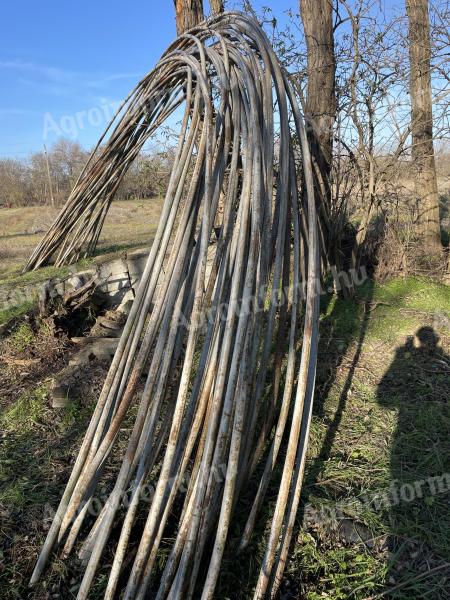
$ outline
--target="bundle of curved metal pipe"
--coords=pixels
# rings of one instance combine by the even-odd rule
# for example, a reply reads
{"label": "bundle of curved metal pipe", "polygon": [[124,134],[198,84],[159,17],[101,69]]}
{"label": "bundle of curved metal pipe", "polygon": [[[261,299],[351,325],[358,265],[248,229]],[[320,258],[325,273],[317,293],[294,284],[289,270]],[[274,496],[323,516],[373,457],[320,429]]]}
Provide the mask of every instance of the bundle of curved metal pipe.
{"label": "bundle of curved metal pipe", "polygon": [[[287,559],[300,498],[312,408],[318,333],[318,235],[310,155],[304,125],[295,94],[264,32],[255,21],[242,13],[227,13],[209,20],[178,38],[129,96],[92,155],[61,214],[32,257],[28,266],[34,269],[55,256],[58,264],[77,258],[83,248],[94,249],[107,211],[123,174],[157,127],[174,111],[183,111],[173,168],[156,236],[126,325],[83,442],[32,577],[34,585],[57,547],[64,557],[76,550],[85,567],[77,598],[86,599],[93,584],[106,549],[113,554],[104,598],[214,598],[226,546],[235,544],[228,534],[238,511],[242,537],[234,550],[242,550],[249,544],[275,470],[279,471],[280,481],[254,598],[274,597],[279,587]],[[114,460],[119,472],[96,519],[90,511],[104,483],[105,469]],[[250,490],[256,490],[245,521],[238,502]],[[124,424],[132,417],[132,429],[124,433]],[[143,493],[152,484],[151,499]]]}

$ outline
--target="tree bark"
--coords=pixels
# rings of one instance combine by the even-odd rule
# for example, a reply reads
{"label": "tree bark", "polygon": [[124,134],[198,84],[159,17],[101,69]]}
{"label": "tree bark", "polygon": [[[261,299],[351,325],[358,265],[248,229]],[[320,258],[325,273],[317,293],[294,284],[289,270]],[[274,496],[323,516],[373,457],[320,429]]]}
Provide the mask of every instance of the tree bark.
{"label": "tree bark", "polygon": [[313,158],[321,176],[322,195],[325,202],[329,205],[331,198],[330,178],[332,161],[333,141],[333,129],[336,111],[335,82],[335,61],[332,10],[332,0],[300,0],[300,10],[306,39],[307,53],[307,87],[306,110],[309,123],[309,135],[312,147]]}
{"label": "tree bark", "polygon": [[406,0],[406,8],[409,24],[408,36],[409,40],[410,77],[412,151],[412,161],[415,180],[415,197],[418,208],[418,231],[423,250],[427,254],[437,255],[441,254],[442,248],[440,232],[439,207],[433,141],[433,124],[430,62],[431,58],[430,31],[428,0]]}
{"label": "tree bark", "polygon": [[305,111],[312,158],[314,165],[316,190],[318,202],[322,259],[331,268],[337,289],[341,289],[344,296],[352,296],[352,286],[337,280],[336,273],[343,271],[342,228],[333,219],[332,210],[331,173],[333,156],[333,130],[336,114],[335,73],[336,69],[334,44],[332,0],[300,0],[300,11],[306,40],[307,56],[307,91]]}
{"label": "tree bark", "polygon": [[203,6],[202,0],[174,0],[174,2],[176,13],[176,22],[177,34],[180,35],[199,24],[204,19]]}
{"label": "tree bark", "polygon": [[210,0],[211,14],[214,15],[224,12],[224,1],[222,0]]}

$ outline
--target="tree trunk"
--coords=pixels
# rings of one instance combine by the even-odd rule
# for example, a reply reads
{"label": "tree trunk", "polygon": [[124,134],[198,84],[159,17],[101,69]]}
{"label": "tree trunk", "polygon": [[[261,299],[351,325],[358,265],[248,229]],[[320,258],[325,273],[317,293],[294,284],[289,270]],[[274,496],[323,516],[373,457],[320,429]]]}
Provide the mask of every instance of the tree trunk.
{"label": "tree trunk", "polygon": [[331,173],[333,153],[333,130],[336,113],[335,74],[336,68],[334,46],[332,0],[300,0],[300,11],[306,40],[307,56],[307,93],[305,111],[312,158],[314,165],[320,222],[321,251],[324,264],[328,263],[334,276],[336,289],[341,289],[345,296],[352,295],[351,284],[349,288],[346,283],[337,280],[336,274],[343,270],[344,262],[341,247],[342,236],[341,225],[336,225],[340,219],[333,219],[331,201]]}
{"label": "tree trunk", "polygon": [[224,12],[224,1],[222,0],[210,0],[211,14],[214,15]]}
{"label": "tree trunk", "polygon": [[309,133],[313,157],[322,179],[322,195],[325,194],[324,201],[329,205],[331,200],[330,183],[330,177],[332,161],[333,137],[333,129],[336,111],[335,82],[335,66],[334,43],[331,0],[300,0],[300,10],[306,39],[307,51],[307,87],[306,112],[308,117]]}
{"label": "tree trunk", "polygon": [[440,233],[439,210],[437,184],[433,143],[433,124],[430,61],[431,57],[429,11],[428,13],[428,0],[406,0],[406,7],[409,23],[410,86],[411,108],[412,159],[415,182],[415,195],[418,208],[418,232],[424,253],[436,256],[441,254],[442,248]]}
{"label": "tree trunk", "polygon": [[176,20],[177,34],[180,35],[186,31],[199,24],[204,19],[203,6],[202,0],[174,0],[174,2],[176,13]]}

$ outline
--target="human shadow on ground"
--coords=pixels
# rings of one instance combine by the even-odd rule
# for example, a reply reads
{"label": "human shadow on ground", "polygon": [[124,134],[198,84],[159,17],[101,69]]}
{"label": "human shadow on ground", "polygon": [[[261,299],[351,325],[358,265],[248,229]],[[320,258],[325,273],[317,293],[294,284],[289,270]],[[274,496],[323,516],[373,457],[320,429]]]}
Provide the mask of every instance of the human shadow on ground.
{"label": "human shadow on ground", "polygon": [[450,598],[449,578],[450,574],[450,434],[450,358],[439,345],[439,336],[431,326],[422,326],[397,349],[393,360],[378,386],[377,399],[381,406],[395,410],[398,416],[395,432],[391,440],[390,459],[390,474],[391,482],[385,505],[386,528],[389,533],[387,541],[389,556],[385,593],[396,599],[429,597],[443,599]]}
{"label": "human shadow on ground", "polygon": [[[450,545],[450,409],[448,401],[450,394],[450,359],[439,345],[439,336],[431,326],[422,326],[396,350],[394,359],[378,385],[376,397],[380,405],[397,413],[395,431],[386,442],[390,444],[389,475],[389,491],[386,502],[380,509],[381,520],[385,521],[386,576],[383,597],[399,600],[424,597],[450,599],[449,579]],[[327,427],[318,449],[313,452],[314,457],[307,466],[296,532],[308,525],[308,511],[314,496],[321,492],[317,486],[331,456],[347,405],[347,401],[362,352],[373,307],[373,284],[368,281],[358,300],[363,304],[362,313],[357,311],[357,304],[338,298],[322,322],[322,338],[320,346],[315,406],[314,412],[316,421]],[[345,371],[344,382],[330,419],[325,408],[336,378]],[[282,598],[297,598],[300,591],[296,577],[288,578],[288,589],[282,589]],[[343,364],[344,357],[352,349],[353,355],[351,362]],[[346,336],[335,335],[344,328]],[[312,519],[320,519],[321,515],[312,515]],[[302,573],[303,583],[308,574]]]}

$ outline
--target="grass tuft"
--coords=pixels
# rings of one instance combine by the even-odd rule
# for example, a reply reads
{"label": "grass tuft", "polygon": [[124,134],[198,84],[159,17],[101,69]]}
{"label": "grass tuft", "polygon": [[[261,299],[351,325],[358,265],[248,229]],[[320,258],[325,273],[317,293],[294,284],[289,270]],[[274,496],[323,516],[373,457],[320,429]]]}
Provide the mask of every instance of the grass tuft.
{"label": "grass tuft", "polygon": [[45,401],[47,394],[47,388],[43,385],[39,385],[35,390],[25,392],[18,398],[16,402],[9,406],[0,416],[0,426],[8,432],[26,432],[30,430],[39,423],[41,417],[44,411]]}

